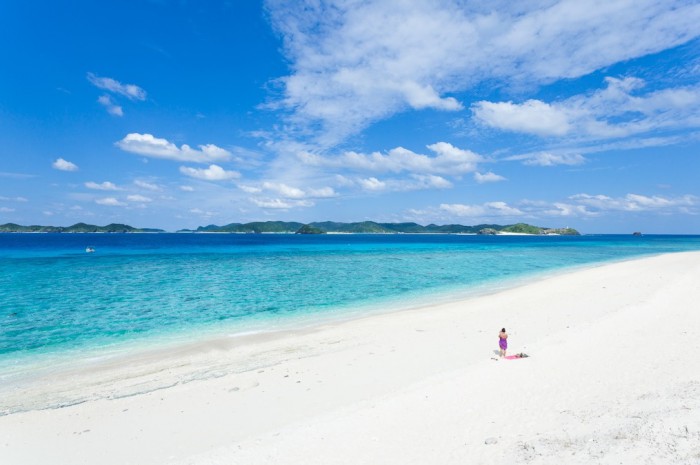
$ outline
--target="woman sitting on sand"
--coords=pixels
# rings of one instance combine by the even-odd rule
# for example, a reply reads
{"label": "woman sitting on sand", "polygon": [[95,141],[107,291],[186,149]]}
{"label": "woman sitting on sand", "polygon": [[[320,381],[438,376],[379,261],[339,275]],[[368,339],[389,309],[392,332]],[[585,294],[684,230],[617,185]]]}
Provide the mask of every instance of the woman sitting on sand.
{"label": "woman sitting on sand", "polygon": [[499,334],[499,355],[500,357],[504,357],[506,356],[507,346],[507,341],[508,335],[505,328],[502,328]]}

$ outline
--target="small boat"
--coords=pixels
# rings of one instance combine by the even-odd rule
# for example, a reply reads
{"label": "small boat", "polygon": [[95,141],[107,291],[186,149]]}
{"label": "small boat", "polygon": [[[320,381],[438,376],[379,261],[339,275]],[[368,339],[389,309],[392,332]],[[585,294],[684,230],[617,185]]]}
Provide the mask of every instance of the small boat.
{"label": "small boat", "polygon": [[88,253],[94,253],[95,251],[95,249],[93,247],[89,246],[87,248],[86,246],[85,252]]}

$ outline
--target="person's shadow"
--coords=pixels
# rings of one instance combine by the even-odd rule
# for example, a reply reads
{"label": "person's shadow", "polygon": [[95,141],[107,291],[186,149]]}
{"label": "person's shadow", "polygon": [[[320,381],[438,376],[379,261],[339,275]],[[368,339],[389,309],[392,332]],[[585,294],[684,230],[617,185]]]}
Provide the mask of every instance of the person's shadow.
{"label": "person's shadow", "polygon": [[494,348],[493,353],[496,355],[500,355],[500,351],[495,349]]}

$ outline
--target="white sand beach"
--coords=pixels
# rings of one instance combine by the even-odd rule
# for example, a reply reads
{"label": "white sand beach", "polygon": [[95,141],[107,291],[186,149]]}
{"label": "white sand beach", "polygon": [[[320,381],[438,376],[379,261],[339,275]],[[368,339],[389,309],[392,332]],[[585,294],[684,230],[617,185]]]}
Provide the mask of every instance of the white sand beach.
{"label": "white sand beach", "polygon": [[[20,387],[0,387],[4,405],[82,402],[65,407],[14,413],[0,417],[0,465],[223,464],[700,464],[700,284],[700,251],[656,256],[572,271],[490,295],[283,333],[217,340],[48,375]],[[509,333],[509,353],[526,352],[530,358],[498,361],[497,333],[504,325]]]}

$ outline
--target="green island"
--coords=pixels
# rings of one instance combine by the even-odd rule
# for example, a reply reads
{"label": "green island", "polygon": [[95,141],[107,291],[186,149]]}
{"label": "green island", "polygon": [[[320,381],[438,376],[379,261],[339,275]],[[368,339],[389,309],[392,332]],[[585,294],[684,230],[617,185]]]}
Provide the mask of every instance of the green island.
{"label": "green island", "polygon": [[553,228],[536,226],[520,223],[511,225],[483,224],[471,226],[457,224],[443,225],[430,224],[426,226],[411,222],[403,223],[380,223],[369,221],[348,223],[327,221],[323,222],[314,222],[306,224],[297,222],[268,221],[268,222],[234,223],[222,226],[214,225],[203,226],[193,230],[184,229],[177,232],[206,233],[287,233],[310,234],[340,233],[353,234],[477,234],[495,235],[500,234],[558,235],[580,235],[578,231],[572,228]]}
{"label": "green island", "polygon": [[[426,226],[411,222],[405,223],[379,223],[370,221],[347,223],[326,221],[305,224],[298,222],[268,221],[266,222],[234,223],[222,226],[215,225],[201,226],[195,230],[187,229],[177,230],[178,233],[241,233],[318,234],[337,233],[354,234],[473,234],[488,235],[511,234],[546,235],[580,235],[578,231],[572,228],[549,228],[520,223],[511,225],[483,224],[469,226],[456,224],[444,225],[430,224]],[[12,223],[0,224],[0,233],[158,233],[167,231],[153,228],[137,228],[123,224],[110,224],[103,227],[84,223],[78,223],[68,227],[35,225],[25,226]]]}
{"label": "green island", "polygon": [[164,230],[152,228],[137,228],[123,224],[117,224],[113,223],[105,226],[99,226],[83,223],[78,223],[67,227],[34,225],[28,226],[23,226],[12,223],[0,224],[0,232],[7,233],[144,233],[165,232]]}

